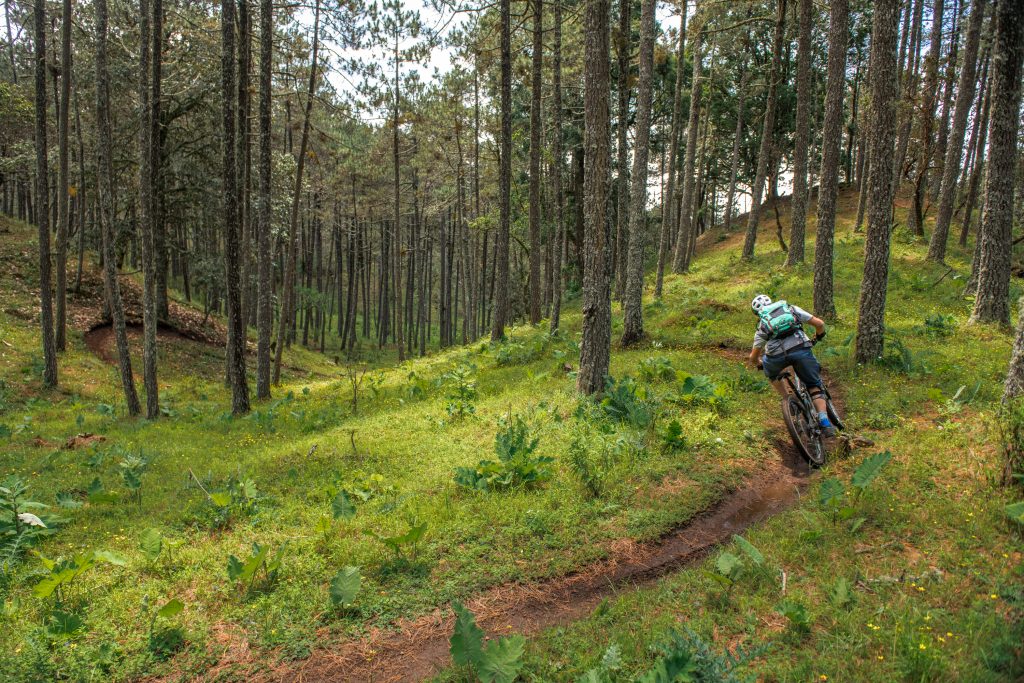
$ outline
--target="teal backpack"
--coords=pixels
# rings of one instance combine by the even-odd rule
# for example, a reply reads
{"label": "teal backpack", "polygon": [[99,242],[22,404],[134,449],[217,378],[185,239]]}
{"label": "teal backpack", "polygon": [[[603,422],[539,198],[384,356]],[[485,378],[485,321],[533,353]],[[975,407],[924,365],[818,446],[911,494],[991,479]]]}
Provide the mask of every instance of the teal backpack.
{"label": "teal backpack", "polygon": [[758,315],[770,339],[779,339],[790,335],[802,329],[793,309],[785,300],[780,300],[768,306],[762,308]]}

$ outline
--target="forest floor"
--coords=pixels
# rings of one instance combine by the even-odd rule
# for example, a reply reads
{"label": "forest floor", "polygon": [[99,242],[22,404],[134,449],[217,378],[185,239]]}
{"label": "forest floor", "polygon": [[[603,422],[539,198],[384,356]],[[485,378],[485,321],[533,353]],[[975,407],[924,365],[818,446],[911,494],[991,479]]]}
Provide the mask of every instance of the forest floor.
{"label": "forest floor", "polygon": [[[66,679],[350,680],[469,679],[468,671],[448,665],[449,601],[465,601],[489,635],[528,634],[524,679],[573,681],[605,661],[599,680],[628,681],[651,665],[670,629],[691,629],[714,653],[751,653],[743,668],[763,680],[1013,680],[1022,676],[1022,535],[1002,513],[1010,492],[998,487],[997,404],[1013,337],[1007,329],[966,326],[971,304],[960,295],[971,251],[953,247],[952,271],[925,262],[926,243],[897,230],[887,318],[890,349],[880,364],[859,368],[850,358],[864,236],[852,232],[852,194],[843,194],[836,246],[837,323],[817,351],[845,405],[858,448],[837,447],[823,472],[794,468],[775,398],[759,375],[739,362],[754,329],[746,304],[760,290],[810,307],[811,268],[785,269],[767,210],[755,262],[740,262],[733,235],[707,234],[691,275],[667,277],[664,297],[645,306],[649,342],[641,348],[613,351],[611,376],[637,380],[605,407],[578,398],[564,366],[578,363],[579,308],[570,304],[563,335],[514,327],[506,344],[475,343],[367,374],[353,415],[350,370],[325,356],[295,346],[286,353],[284,384],[248,418],[231,418],[220,348],[172,327],[160,343],[162,420],[125,419],[114,368],[86,343],[92,326],[75,325],[61,363],[61,390],[45,393],[39,384],[33,237],[29,228],[11,222],[0,249],[0,470],[28,482],[28,498],[53,506],[45,512],[64,518],[35,548],[47,558],[69,557],[87,550],[112,551],[123,564],[85,572],[65,586],[59,606],[31,590],[50,572],[30,554],[1,575],[0,679],[15,681]],[[493,458],[495,435],[509,414],[525,419],[553,476],[538,487],[480,493],[454,484],[455,469]],[[822,504],[823,481],[845,482],[866,456],[890,451],[893,459],[841,520]],[[227,575],[229,555],[247,559],[255,542],[283,560],[273,583],[258,575],[249,587]],[[758,548],[764,560],[726,586],[714,575],[721,551],[747,557],[729,538],[736,532]],[[344,566],[358,566],[362,585],[349,605],[331,603],[330,580]],[[147,462],[135,501],[123,473],[140,454]],[[70,636],[55,627],[55,612],[83,620]],[[175,598],[185,605],[182,615],[156,618],[156,608]],[[585,477],[570,452],[587,452],[596,468]],[[613,336],[622,331],[617,305]]]}

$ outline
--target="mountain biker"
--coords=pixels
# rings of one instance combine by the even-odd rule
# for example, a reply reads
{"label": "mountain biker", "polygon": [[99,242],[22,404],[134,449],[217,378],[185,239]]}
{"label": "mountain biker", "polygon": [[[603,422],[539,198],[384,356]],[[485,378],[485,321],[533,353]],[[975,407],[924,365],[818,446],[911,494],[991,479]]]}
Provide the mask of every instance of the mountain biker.
{"label": "mountain biker", "polygon": [[751,301],[751,308],[759,321],[749,359],[751,363],[763,368],[765,374],[780,395],[786,397],[786,387],[780,377],[784,369],[791,366],[807,388],[815,406],[819,422],[825,436],[832,438],[837,434],[829,419],[820,374],[820,365],[811,350],[812,342],[803,330],[802,325],[807,322],[816,330],[815,343],[825,337],[825,322],[806,311],[783,300],[773,302],[766,294],[759,294]]}

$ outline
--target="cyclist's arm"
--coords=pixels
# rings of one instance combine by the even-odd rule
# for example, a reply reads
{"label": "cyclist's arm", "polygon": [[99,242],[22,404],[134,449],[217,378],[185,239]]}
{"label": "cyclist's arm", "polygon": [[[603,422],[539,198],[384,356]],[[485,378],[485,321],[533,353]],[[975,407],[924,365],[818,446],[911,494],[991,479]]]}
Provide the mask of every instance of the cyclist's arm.
{"label": "cyclist's arm", "polygon": [[814,327],[816,334],[816,336],[820,337],[824,335],[825,331],[825,325],[824,321],[819,318],[813,315],[808,322],[808,323]]}
{"label": "cyclist's arm", "polygon": [[764,352],[764,347],[754,346],[751,351],[748,360],[751,365],[757,366]]}

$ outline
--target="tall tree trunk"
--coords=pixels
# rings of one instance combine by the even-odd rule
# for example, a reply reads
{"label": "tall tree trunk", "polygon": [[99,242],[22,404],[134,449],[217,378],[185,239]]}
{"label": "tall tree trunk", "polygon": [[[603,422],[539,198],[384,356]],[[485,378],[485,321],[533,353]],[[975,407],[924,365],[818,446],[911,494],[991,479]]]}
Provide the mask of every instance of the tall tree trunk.
{"label": "tall tree trunk", "polygon": [[981,227],[981,245],[977,291],[971,322],[992,322],[1009,325],[1009,290],[1011,267],[1015,169],[1018,145],[1018,134],[1021,93],[1022,58],[1024,54],[1024,4],[1018,0],[997,0],[995,36],[992,55],[992,98],[988,137],[989,169],[985,176],[984,209]]}
{"label": "tall tree trunk", "polygon": [[511,159],[511,49],[510,0],[500,0],[500,49],[501,53],[500,78],[500,118],[499,199],[499,224],[495,248],[495,263],[496,279],[493,324],[491,332],[491,341],[499,341],[504,337],[506,324],[509,313],[509,270]]}
{"label": "tall tree trunk", "polygon": [[668,260],[672,239],[675,234],[675,202],[677,154],[682,122],[682,105],[683,75],[685,60],[686,25],[687,17],[685,2],[680,9],[680,26],[678,39],[676,80],[673,91],[673,104],[669,144],[668,178],[662,200],[660,237],[655,288],[655,297],[661,297],[663,290],[664,273]]}
{"label": "tall tree trunk", "polygon": [[[964,201],[960,240],[961,246],[966,246],[971,227],[981,179],[985,166],[985,154],[991,102],[991,84],[988,79],[989,62],[986,60],[982,85],[981,101],[975,111],[977,120],[972,135],[977,134],[974,157],[967,183],[966,196]],[[975,243],[975,251],[971,274],[964,291],[973,295],[977,284],[978,260],[980,253],[981,240],[979,234]]]}
{"label": "tall tree trunk", "polygon": [[822,155],[818,198],[813,291],[814,311],[819,317],[834,318],[836,314],[834,299],[833,261],[836,205],[840,156],[840,137],[842,125],[849,24],[849,0],[833,0],[830,6],[830,19],[825,109],[822,136]]}
{"label": "tall tree trunk", "polygon": [[140,413],[141,407],[135,387],[125,323],[124,311],[117,274],[117,263],[115,255],[112,149],[112,141],[109,105],[109,71],[107,65],[107,46],[108,12],[106,0],[95,0],[94,6],[96,15],[96,52],[95,67],[97,142],[97,167],[100,211],[99,211],[105,286],[106,304],[111,316],[118,355],[118,365],[129,414],[134,417]]}
{"label": "tall tree trunk", "polygon": [[585,120],[584,143],[584,194],[585,206],[583,290],[580,365],[577,377],[577,390],[585,394],[593,394],[603,388],[609,368],[611,333],[610,276],[612,258],[609,229],[606,215],[609,189],[610,141],[609,101],[610,83],[609,46],[609,0],[586,0],[584,7],[584,116]]}
{"label": "tall tree trunk", "polygon": [[893,198],[898,194],[902,180],[912,124],[915,96],[918,89],[918,71],[921,43],[924,0],[914,0],[912,22],[909,36],[907,61],[903,69],[902,85],[903,93],[897,114],[898,131],[895,152],[892,158],[892,181],[895,187]]}
{"label": "tall tree trunk", "polygon": [[746,55],[749,50],[750,35],[749,31],[744,41],[744,61],[741,67],[742,71],[737,97],[736,125],[731,156],[730,171],[724,218],[724,231],[728,232],[732,229],[733,212],[735,197],[736,183],[739,171],[741,142],[744,121],[743,119],[747,85],[749,81],[749,64]]}
{"label": "tall tree trunk", "polygon": [[[894,187],[892,167],[884,163],[872,163],[868,178],[868,225],[865,249],[865,266],[861,289],[855,347],[855,359],[861,363],[872,361],[881,356],[884,342],[884,318],[888,277]],[[899,11],[899,0],[879,0],[875,3],[872,27],[872,43],[869,68],[871,83],[871,106],[869,132],[874,159],[880,160],[889,159],[893,149],[895,126],[897,115],[895,82],[890,74],[896,73],[896,29]]]}
{"label": "tall tree trunk", "polygon": [[[153,40],[152,44],[151,97],[152,158],[153,190],[153,238],[155,273],[155,292],[157,320],[166,320],[169,316],[168,288],[169,248],[166,223],[165,198],[165,174],[162,161],[166,130],[161,113],[162,63],[164,35],[163,24],[163,0],[152,0],[153,11],[152,30]],[[182,263],[188,260],[181,256]]]}
{"label": "tall tree trunk", "polygon": [[616,119],[617,123],[617,137],[616,216],[615,251],[613,255],[613,271],[616,279],[615,294],[621,301],[626,283],[626,265],[628,251],[630,211],[630,199],[627,138],[629,125],[629,107],[630,95],[629,80],[632,43],[632,20],[633,0],[619,0],[619,24],[616,44],[618,73],[617,85],[618,107]]}
{"label": "tall tree trunk", "polygon": [[954,86],[959,57],[960,34],[962,30],[964,8],[965,4],[962,0],[953,0],[954,12],[950,43],[944,71],[943,88],[942,113],[938,133],[938,138],[934,150],[935,172],[938,182],[929,182],[929,203],[934,206],[938,203],[942,176],[944,175],[944,163],[948,148],[948,142]]}
{"label": "tall tree trunk", "polygon": [[[562,273],[563,247],[565,231],[564,220],[564,195],[562,185],[563,161],[562,106],[562,89],[561,82],[562,72],[561,55],[562,27],[561,0],[551,0],[554,6],[554,38],[552,67],[553,75],[553,153],[554,157],[552,183],[556,209],[555,213],[556,223],[553,250],[552,275],[552,310],[550,322],[550,328],[552,332],[559,330],[562,293]],[[477,211],[479,214],[479,197],[477,189]]]}
{"label": "tall tree trunk", "polygon": [[251,183],[251,126],[250,122],[251,104],[251,81],[252,24],[249,8],[249,0],[237,0],[238,14],[237,102],[237,153],[236,158],[239,202],[240,246],[240,257],[241,309],[244,333],[248,334],[248,323],[251,318],[252,304],[250,293],[252,244],[253,240],[250,187]]}
{"label": "tall tree trunk", "polygon": [[146,397],[146,417],[151,420],[159,417],[159,402],[157,376],[157,351],[156,347],[157,315],[155,296],[155,285],[153,187],[153,138],[150,81],[151,70],[150,57],[151,36],[150,29],[151,8],[149,0],[140,0],[139,15],[140,54],[138,91],[140,104],[139,129],[139,201],[142,238],[142,256],[144,280],[143,296],[143,378]]}
{"label": "tall tree trunk", "polygon": [[810,120],[811,80],[810,76],[811,62],[812,0],[799,0],[799,35],[798,42],[796,127],[794,148],[793,191],[791,206],[791,231],[789,249],[786,262],[789,267],[804,263],[805,241],[805,231],[808,197],[807,169],[808,165],[808,148],[810,140]]}
{"label": "tall tree trunk", "polygon": [[539,324],[541,316],[541,239],[540,235],[541,211],[541,105],[543,33],[543,0],[533,0],[534,7],[531,86],[529,185],[529,237],[530,243],[529,266],[529,316],[531,325]]}
{"label": "tall tree trunk", "polygon": [[944,261],[956,194],[957,179],[960,172],[960,165],[968,117],[974,100],[976,81],[976,69],[981,27],[985,11],[986,0],[975,0],[971,10],[966,39],[964,59],[957,90],[957,97],[939,193],[939,203],[934,230],[928,252],[928,258],[939,263]]}
{"label": "tall tree trunk", "polygon": [[691,48],[692,68],[690,104],[686,137],[686,150],[683,166],[681,218],[677,233],[673,265],[673,271],[677,273],[687,272],[689,268],[689,254],[691,235],[693,230],[692,217],[695,192],[696,156],[703,84],[701,76],[703,28],[703,18],[697,16],[695,20]]}
{"label": "tall tree trunk", "polygon": [[747,228],[742,255],[743,259],[749,260],[754,257],[758,225],[762,208],[761,204],[774,135],[774,122],[777,104],[777,89],[781,65],[785,30],[786,0],[777,0],[777,15],[774,32],[772,61],[769,76],[766,104],[756,173],[753,187]]}
{"label": "tall tree trunk", "polygon": [[51,279],[50,231],[49,225],[50,213],[49,209],[46,74],[46,0],[35,0],[34,7],[35,109],[36,195],[36,221],[38,230],[39,250],[42,344],[44,360],[44,384],[48,387],[56,387],[58,382]]}
{"label": "tall tree trunk", "polygon": [[273,372],[273,383],[280,384],[280,371],[285,329],[290,323],[295,313],[293,302],[299,225],[298,216],[302,192],[302,180],[304,171],[310,126],[310,118],[315,91],[318,66],[320,2],[316,0],[315,5],[312,52],[310,72],[308,83],[301,140],[297,162],[290,214],[288,238],[289,245],[285,259],[285,269],[283,279],[281,312],[277,334]]}
{"label": "tall tree trunk", "polygon": [[402,287],[401,272],[402,268],[401,259],[401,225],[400,182],[399,120],[400,110],[400,57],[397,26],[396,24],[394,57],[395,61],[394,84],[394,101],[392,133],[393,171],[393,208],[394,280],[394,307],[397,318],[397,323],[395,327],[397,352],[399,362],[405,361],[404,338],[404,323],[402,319],[402,313],[405,308],[401,305]]}
{"label": "tall tree trunk", "polygon": [[60,97],[58,135],[59,174],[56,198],[58,205],[58,217],[56,239],[56,300],[55,345],[56,351],[62,352],[66,349],[67,252],[71,218],[69,184],[69,127],[71,96],[71,86],[73,75],[71,45],[71,37],[72,11],[71,0],[63,0],[62,8]]}
{"label": "tall tree trunk", "polygon": [[235,9],[234,0],[222,0],[221,7],[222,65],[223,128],[222,155],[223,171],[223,217],[225,244],[225,270],[228,338],[227,343],[227,355],[228,373],[232,391],[232,411],[236,416],[249,412],[249,396],[244,355],[246,335],[241,306],[240,255],[240,233],[237,178],[238,170],[236,163],[236,130],[235,35]]}
{"label": "tall tree trunk", "polygon": [[926,196],[928,172],[935,145],[933,141],[936,109],[938,104],[938,70],[941,53],[941,46],[944,5],[944,0],[934,0],[931,19],[932,23],[929,52],[924,65],[924,86],[918,127],[920,132],[920,146],[917,165],[913,178],[912,200],[908,218],[909,227],[915,235],[924,236],[924,204]]}
{"label": "tall tree trunk", "polygon": [[655,38],[655,0],[642,0],[641,6],[637,114],[630,203],[629,247],[628,260],[624,267],[627,272],[627,281],[623,299],[624,325],[621,342],[624,347],[637,342],[644,338],[642,310],[642,299],[644,279],[644,254],[646,234],[646,219],[649,137],[651,124],[653,53]]}
{"label": "tall tree trunk", "polygon": [[[260,0],[260,41],[259,90],[259,188],[257,214],[257,312],[257,399],[270,398],[270,352],[273,315],[272,301],[273,289],[273,257],[271,241],[271,135],[273,31],[273,0]],[[351,269],[348,286],[352,287]],[[349,309],[353,305],[350,298]]]}

